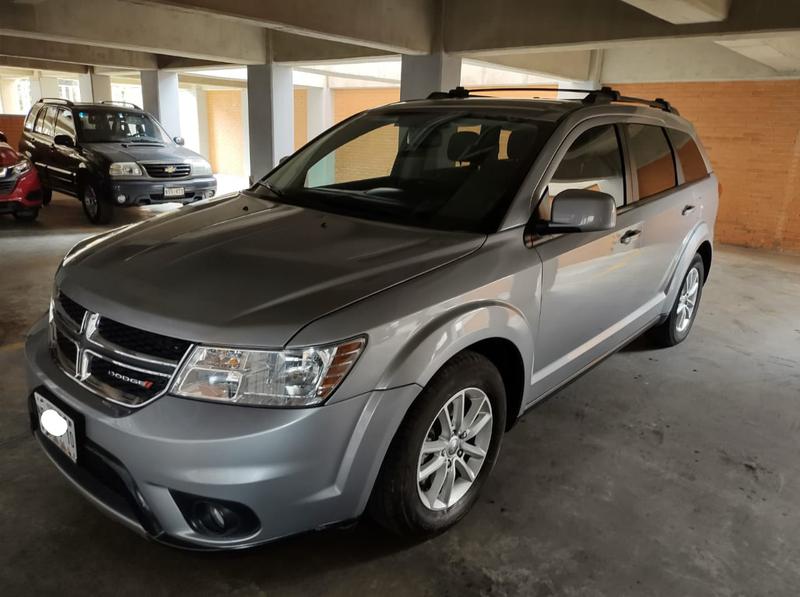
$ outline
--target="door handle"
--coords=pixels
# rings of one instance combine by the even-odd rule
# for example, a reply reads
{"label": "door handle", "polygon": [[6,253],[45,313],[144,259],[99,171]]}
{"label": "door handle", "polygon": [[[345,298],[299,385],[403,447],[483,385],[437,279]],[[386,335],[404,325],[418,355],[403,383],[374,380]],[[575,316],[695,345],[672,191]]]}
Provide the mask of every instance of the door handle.
{"label": "door handle", "polygon": [[630,230],[626,232],[621,236],[620,241],[623,244],[628,244],[636,237],[641,234],[641,230],[637,229],[633,229],[635,230]]}
{"label": "door handle", "polygon": [[681,215],[686,215],[691,212],[695,209],[695,205],[686,205],[682,210]]}

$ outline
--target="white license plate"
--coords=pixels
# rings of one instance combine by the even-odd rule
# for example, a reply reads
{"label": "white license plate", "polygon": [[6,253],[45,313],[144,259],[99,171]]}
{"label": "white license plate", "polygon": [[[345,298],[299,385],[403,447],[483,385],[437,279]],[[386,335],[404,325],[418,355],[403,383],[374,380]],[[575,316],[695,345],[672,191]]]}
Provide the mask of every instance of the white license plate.
{"label": "white license plate", "polygon": [[183,198],[185,194],[184,187],[165,187],[163,192],[164,197],[179,197]]}
{"label": "white license plate", "polygon": [[77,452],[75,428],[74,421],[60,409],[36,392],[34,396],[39,420],[39,426],[42,434],[66,454],[73,462],[77,462]]}

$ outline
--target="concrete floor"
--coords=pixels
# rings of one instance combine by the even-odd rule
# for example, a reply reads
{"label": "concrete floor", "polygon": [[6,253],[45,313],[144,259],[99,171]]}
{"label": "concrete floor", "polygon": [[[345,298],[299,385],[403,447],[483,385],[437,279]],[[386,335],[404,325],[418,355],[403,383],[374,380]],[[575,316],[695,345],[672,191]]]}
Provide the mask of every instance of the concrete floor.
{"label": "concrete floor", "polygon": [[[506,437],[497,468],[475,510],[452,531],[420,545],[401,544],[365,521],[350,529],[308,534],[242,553],[202,554],[179,551],[145,541],[109,520],[78,496],[52,467],[28,433],[21,343],[24,332],[45,310],[57,261],[72,244],[89,232],[76,201],[58,197],[35,225],[22,225],[0,216],[0,253],[3,257],[0,296],[0,480],[0,594],[9,596],[43,594],[186,595],[351,595],[355,592],[390,595],[731,595],[797,595],[800,587],[800,275],[800,258],[719,247],[693,335],[680,347],[656,352],[639,340],[536,409]],[[116,223],[147,217],[147,212],[128,211]]]}

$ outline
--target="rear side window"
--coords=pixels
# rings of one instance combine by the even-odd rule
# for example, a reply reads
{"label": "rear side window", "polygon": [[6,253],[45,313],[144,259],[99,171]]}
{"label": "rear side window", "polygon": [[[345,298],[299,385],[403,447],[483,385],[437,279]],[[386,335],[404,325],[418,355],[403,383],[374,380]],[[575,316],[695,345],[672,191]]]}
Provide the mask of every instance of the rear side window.
{"label": "rear side window", "polygon": [[543,203],[544,210],[540,210],[540,215],[549,220],[549,205],[557,194],[566,189],[586,189],[608,193],[613,197],[617,206],[625,205],[625,188],[624,171],[619,142],[615,127],[610,124],[589,129],[581,134],[572,144],[557,168],[548,186],[548,195]]}
{"label": "rear side window", "polygon": [[672,129],[668,129],[668,135],[676,154],[683,173],[684,182],[688,183],[696,181],[706,177],[709,173],[702,155],[695,141],[689,134]]}
{"label": "rear side window", "polygon": [[48,136],[53,136],[57,112],[57,108],[49,105],[46,109],[41,111],[45,113],[44,120],[40,115],[37,120],[37,124],[36,131]]}
{"label": "rear side window", "polygon": [[672,151],[664,131],[661,127],[648,125],[632,124],[626,124],[631,160],[631,166],[635,170],[638,183],[638,199],[645,199],[673,188],[677,185],[675,166]]}
{"label": "rear side window", "polygon": [[47,114],[47,106],[42,106],[39,110],[36,118],[35,125],[35,132],[39,133],[43,133],[45,124],[45,118]]}
{"label": "rear side window", "polygon": [[37,115],[40,110],[40,106],[34,106],[30,111],[24,122],[24,129],[30,131],[34,129],[34,125]]}

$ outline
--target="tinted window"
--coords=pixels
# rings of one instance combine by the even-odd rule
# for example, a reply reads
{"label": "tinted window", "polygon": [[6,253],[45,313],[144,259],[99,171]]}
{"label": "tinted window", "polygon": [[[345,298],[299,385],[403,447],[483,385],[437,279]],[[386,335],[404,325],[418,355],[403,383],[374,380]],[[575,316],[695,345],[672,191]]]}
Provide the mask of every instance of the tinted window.
{"label": "tinted window", "polygon": [[75,135],[73,117],[71,111],[62,109],[59,110],[55,126],[55,135],[63,134],[68,135],[74,138]]}
{"label": "tinted window", "polygon": [[684,182],[692,182],[703,178],[709,174],[704,160],[699,148],[692,137],[686,133],[672,129],[668,129],[668,134],[681,166],[683,172]]}
{"label": "tinted window", "polygon": [[57,116],[58,109],[52,106],[48,106],[46,110],[46,114],[44,120],[41,131],[41,133],[45,135],[52,136],[54,132],[56,116]]}
{"label": "tinted window", "polygon": [[557,168],[548,186],[548,194],[540,210],[540,216],[545,219],[549,219],[549,209],[553,198],[562,191],[568,189],[587,189],[607,193],[613,197],[617,206],[625,205],[625,185],[623,164],[616,130],[613,124],[590,129],[582,133],[572,144]]}
{"label": "tinted window", "polygon": [[25,130],[34,130],[34,124],[35,120],[40,108],[39,106],[34,106],[31,110],[26,118],[24,125]]}
{"label": "tinted window", "polygon": [[42,106],[39,110],[36,118],[35,127],[35,132],[39,133],[43,133],[45,124],[45,118],[47,114],[47,106]]}
{"label": "tinted window", "polygon": [[551,123],[519,118],[511,119],[492,113],[450,112],[429,110],[366,113],[332,130],[307,146],[266,179],[273,191],[261,190],[267,198],[336,213],[406,225],[439,229],[491,232],[496,230],[524,176],[553,127]]}
{"label": "tinted window", "polygon": [[665,191],[677,185],[676,176],[672,152],[663,129],[656,126],[633,124],[627,126],[632,165],[636,172],[638,181],[638,198],[643,199]]}

